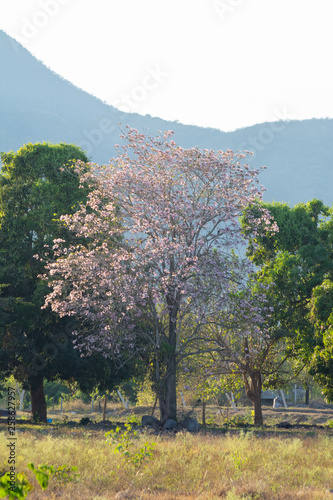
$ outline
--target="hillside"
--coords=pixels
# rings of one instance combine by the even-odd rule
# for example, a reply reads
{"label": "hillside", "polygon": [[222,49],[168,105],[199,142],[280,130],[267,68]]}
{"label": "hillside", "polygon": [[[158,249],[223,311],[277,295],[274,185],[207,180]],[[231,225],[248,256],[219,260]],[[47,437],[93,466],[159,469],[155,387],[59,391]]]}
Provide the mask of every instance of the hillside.
{"label": "hillside", "polygon": [[0,151],[16,150],[25,143],[42,141],[76,143],[87,151],[92,160],[98,163],[106,163],[114,154],[114,144],[119,143],[120,125],[123,129],[127,124],[140,130],[155,134],[160,130],[174,129],[176,142],[185,147],[197,146],[201,148],[244,150],[255,151],[249,162],[257,166],[266,165],[267,169],[260,177],[267,190],[265,199],[292,203],[305,202],[315,197],[330,205],[332,204],[333,162],[331,147],[333,136],[333,119],[316,119],[301,121],[284,121],[260,124],[226,133],[216,129],[184,125],[154,117],[122,112],[79,89],[53,72],[4,32],[0,30],[0,64],[2,75],[0,81]]}

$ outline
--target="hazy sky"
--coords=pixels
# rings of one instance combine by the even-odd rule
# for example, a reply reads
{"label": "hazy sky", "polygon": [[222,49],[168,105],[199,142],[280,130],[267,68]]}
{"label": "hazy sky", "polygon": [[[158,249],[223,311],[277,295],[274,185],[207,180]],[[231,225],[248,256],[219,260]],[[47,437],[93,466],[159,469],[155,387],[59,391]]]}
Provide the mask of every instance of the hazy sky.
{"label": "hazy sky", "polygon": [[215,127],[226,131],[257,123],[285,118],[333,117],[333,70],[332,65],[333,33],[333,0],[57,0],[0,0],[0,27],[23,45],[50,68],[83,89],[125,111],[132,111],[190,124]]}

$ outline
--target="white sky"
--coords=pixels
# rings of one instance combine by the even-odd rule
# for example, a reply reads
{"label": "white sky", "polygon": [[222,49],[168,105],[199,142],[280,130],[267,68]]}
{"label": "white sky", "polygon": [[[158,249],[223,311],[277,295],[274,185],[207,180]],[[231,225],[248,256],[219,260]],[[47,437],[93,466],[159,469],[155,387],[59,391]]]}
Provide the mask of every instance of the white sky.
{"label": "white sky", "polygon": [[16,39],[50,68],[86,91],[121,109],[202,126],[210,126],[227,131],[261,122],[287,118],[303,119],[315,117],[333,117],[333,68],[332,64],[333,34],[333,0],[83,0],[0,0],[0,28]]}

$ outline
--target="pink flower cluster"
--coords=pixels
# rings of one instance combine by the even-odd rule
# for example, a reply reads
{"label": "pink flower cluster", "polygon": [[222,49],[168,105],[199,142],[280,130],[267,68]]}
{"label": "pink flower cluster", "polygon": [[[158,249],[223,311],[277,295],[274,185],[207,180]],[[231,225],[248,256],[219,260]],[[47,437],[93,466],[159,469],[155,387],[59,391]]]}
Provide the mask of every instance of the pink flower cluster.
{"label": "pink flower cluster", "polygon": [[[152,331],[143,333],[156,345],[162,335],[168,335],[171,321],[180,339],[182,318],[194,307],[200,312],[199,299],[207,286],[208,277],[218,279],[222,289],[228,290],[232,274],[245,272],[244,262],[231,258],[230,250],[245,243],[238,219],[246,207],[261,198],[263,190],[258,181],[259,169],[253,169],[243,162],[246,155],[240,153],[182,148],[168,138],[173,134],[169,131],[162,136],[150,138],[132,129],[128,129],[122,152],[106,166],[93,165],[89,171],[79,161],[76,166],[82,184],[90,184],[91,190],[88,200],[75,214],[62,217],[62,221],[85,243],[67,248],[64,241],[54,241],[54,249],[57,253],[57,261],[48,264],[50,282],[52,290],[45,301],[61,316],[76,315],[84,322],[85,330],[78,335],[77,345],[89,352],[99,349],[116,353],[124,343],[133,345],[139,317],[148,316]],[[252,221],[253,226],[263,226],[272,231],[277,230],[268,213],[263,212],[261,217]]]}

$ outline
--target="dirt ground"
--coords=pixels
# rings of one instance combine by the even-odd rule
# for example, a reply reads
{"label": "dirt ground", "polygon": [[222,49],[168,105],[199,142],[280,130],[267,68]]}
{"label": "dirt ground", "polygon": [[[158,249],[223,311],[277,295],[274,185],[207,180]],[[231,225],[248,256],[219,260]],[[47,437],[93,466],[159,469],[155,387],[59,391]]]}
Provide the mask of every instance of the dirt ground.
{"label": "dirt ground", "polygon": [[268,407],[264,407],[264,419],[268,421],[277,420],[275,421],[282,419],[288,421],[293,424],[299,424],[322,425],[333,419],[333,405],[326,405],[326,407],[319,408],[308,406],[310,407],[291,407],[287,409],[283,408],[275,409]]}
{"label": "dirt ground", "polygon": [[[263,406],[264,425],[269,428],[273,429],[277,427],[282,423],[290,424],[290,428],[319,428],[324,427],[329,430],[333,429],[333,405],[319,405],[311,404],[308,406],[302,406],[274,409],[270,406]],[[236,412],[232,407],[220,407],[213,405],[206,406],[206,429],[211,428],[218,428],[226,426],[231,427],[240,423],[251,425],[252,421],[252,407],[239,407]],[[79,407],[75,409],[68,407],[61,413],[59,409],[53,411],[48,410],[48,419],[52,420],[51,425],[71,423],[79,424],[82,418],[89,418],[91,426],[102,427],[102,413],[98,411],[93,413],[89,407],[83,408]],[[152,411],[151,407],[136,406],[126,409],[120,404],[109,404],[106,413],[106,418],[108,425],[125,422],[130,418],[140,422],[142,415],[151,415]],[[195,408],[180,408],[178,421],[189,415],[196,418],[201,425],[202,421],[202,409],[200,406]],[[27,424],[30,417],[30,413],[17,411],[17,416],[16,425],[22,425]],[[8,422],[6,417],[1,417],[0,424],[7,424]],[[157,418],[159,417],[158,410],[154,414]],[[328,422],[332,422],[331,426],[328,426]]]}

